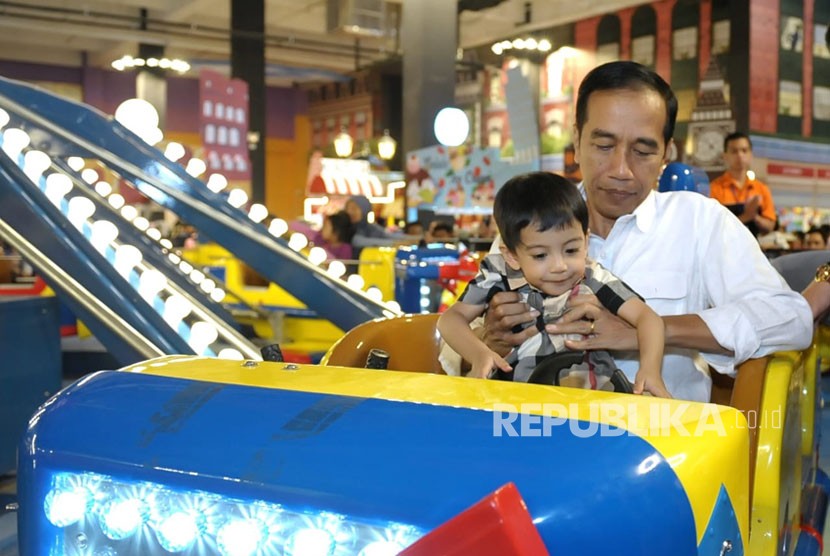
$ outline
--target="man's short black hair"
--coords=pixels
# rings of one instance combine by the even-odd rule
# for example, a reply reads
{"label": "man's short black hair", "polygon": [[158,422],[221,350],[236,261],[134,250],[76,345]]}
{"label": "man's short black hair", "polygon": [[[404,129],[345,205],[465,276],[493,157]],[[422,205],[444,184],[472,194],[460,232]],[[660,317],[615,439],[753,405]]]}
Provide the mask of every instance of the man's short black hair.
{"label": "man's short black hair", "polygon": [[725,137],[723,150],[726,152],[728,148],[729,143],[736,140],[742,139],[746,139],[749,145],[751,152],[752,148],[752,144],[751,140],[748,135],[742,132],[737,131],[729,134]]}
{"label": "man's short black hair", "polygon": [[531,172],[516,176],[508,180],[499,190],[496,196],[494,206],[494,215],[503,243],[508,250],[514,252],[520,243],[521,231],[529,225],[535,224],[540,232],[553,228],[561,230],[578,221],[584,233],[588,232],[588,212],[586,203],[576,186],[562,176],[546,172]]}
{"label": "man's short black hair", "polygon": [[654,71],[638,63],[630,61],[614,61],[597,66],[586,75],[579,87],[576,109],[576,128],[581,137],[582,129],[587,119],[587,108],[590,95],[596,91],[615,90],[636,90],[649,89],[655,91],[664,99],[666,107],[666,119],[663,131],[663,136],[666,147],[673,136],[678,108],[678,102],[676,97],[668,83]]}

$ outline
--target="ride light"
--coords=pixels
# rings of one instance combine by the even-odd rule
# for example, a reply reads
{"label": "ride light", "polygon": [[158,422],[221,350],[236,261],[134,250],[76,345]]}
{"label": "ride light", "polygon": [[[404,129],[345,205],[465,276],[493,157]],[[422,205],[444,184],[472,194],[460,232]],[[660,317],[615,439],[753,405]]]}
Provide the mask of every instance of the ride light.
{"label": "ride light", "polygon": [[165,299],[164,304],[164,308],[162,312],[162,318],[176,331],[180,322],[192,311],[193,307],[185,298],[178,294],[172,294]]}
{"label": "ride light", "polygon": [[[158,554],[162,553],[213,554],[224,556],[246,556],[280,554],[286,556],[304,556],[354,554],[361,556],[388,556],[398,553],[425,534],[420,529],[402,523],[354,520],[348,516],[306,507],[296,510],[271,502],[233,497],[187,488],[174,488],[154,482],[126,480],[90,472],[78,473],[59,472],[52,476],[50,489],[44,500],[44,513],[58,536],[51,546],[81,548],[91,554],[116,554],[111,547],[117,545],[119,554]],[[219,354],[225,359],[244,360],[238,351],[227,348]],[[76,545],[79,539],[83,539],[83,548]]]}
{"label": "ride light", "polygon": [[145,232],[147,236],[156,241],[160,240],[162,236],[160,231],[156,228],[148,228]]}
{"label": "ride light", "polygon": [[3,133],[2,150],[17,164],[17,160],[23,149],[29,145],[31,140],[29,135],[23,130],[19,128],[8,128]]}
{"label": "ride light", "polygon": [[259,203],[254,203],[249,210],[248,216],[253,222],[259,223],[263,221],[268,215],[268,209],[263,205]]}
{"label": "ride light", "polygon": [[51,165],[51,158],[44,152],[37,150],[28,150],[24,156],[24,163],[23,168],[24,172],[35,185],[39,184],[40,179],[43,174]]}
{"label": "ride light", "polygon": [[45,182],[44,192],[46,196],[55,206],[59,207],[61,206],[61,202],[69,192],[73,189],[73,185],[71,179],[64,174],[55,172],[47,176]]}
{"label": "ride light", "polygon": [[91,226],[91,231],[90,242],[97,251],[103,255],[105,255],[112,242],[118,237],[118,229],[115,224],[107,220],[97,220]]}
{"label": "ride light", "polygon": [[327,273],[335,278],[339,278],[346,274],[347,269],[345,265],[342,261],[334,260],[329,263],[327,270]]}
{"label": "ride light", "polygon": [[372,286],[365,291],[368,297],[377,302],[381,302],[383,295],[380,289],[375,286]]}
{"label": "ride light", "polygon": [[303,234],[299,232],[293,232],[290,237],[288,244],[290,248],[296,251],[300,251],[308,245],[308,238]]}
{"label": "ride light", "polygon": [[270,222],[268,230],[270,234],[276,237],[280,237],[288,231],[289,227],[286,221],[280,218],[275,218]]}
{"label": "ride light", "polygon": [[248,202],[248,197],[247,193],[243,189],[235,188],[229,192],[227,202],[232,206],[236,208],[240,208]]}
{"label": "ride light", "polygon": [[186,166],[185,171],[190,175],[194,177],[198,177],[205,172],[207,167],[205,162],[203,160],[194,157],[189,160]]}
{"label": "ride light", "polygon": [[164,289],[168,286],[168,281],[165,275],[157,269],[148,269],[141,273],[139,280],[138,293],[147,303],[152,304],[156,296]]}
{"label": "ride light", "polygon": [[126,244],[122,244],[116,247],[115,254],[115,260],[113,266],[119,274],[126,279],[129,279],[131,273],[138,264],[141,263],[143,257],[141,251],[133,245]]}
{"label": "ride light", "polygon": [[173,162],[176,162],[182,158],[185,154],[185,149],[180,143],[174,142],[170,142],[166,145],[164,153],[165,157]]}
{"label": "ride light", "polygon": [[214,192],[218,193],[225,189],[228,185],[228,181],[226,177],[221,174],[215,173],[210,175],[206,184],[209,189]]}
{"label": "ride light", "polygon": [[117,210],[121,209],[125,204],[125,200],[123,196],[118,193],[113,193],[108,196],[107,200],[110,206]]}
{"label": "ride light", "polygon": [[206,355],[205,352],[209,345],[218,339],[219,333],[216,327],[210,323],[202,321],[197,321],[191,326],[190,336],[188,343],[197,355]]}
{"label": "ride light", "polygon": [[141,231],[145,231],[149,229],[150,225],[149,221],[145,218],[141,216],[137,216],[132,222],[135,227]]}
{"label": "ride light", "polygon": [[81,173],[81,177],[84,182],[91,185],[99,180],[99,176],[98,171],[92,168],[84,168]]}
{"label": "ride light", "polygon": [[70,221],[78,230],[83,231],[83,226],[95,212],[95,205],[89,198],[77,195],[68,201],[67,210],[67,217]]}
{"label": "ride light", "polygon": [[353,288],[357,290],[362,290],[365,285],[365,281],[364,281],[363,277],[358,274],[351,274],[347,279],[347,284]]}
{"label": "ride light", "polygon": [[67,164],[73,171],[78,172],[82,170],[85,166],[85,162],[83,158],[76,156],[71,156],[66,160]]}
{"label": "ride light", "polygon": [[237,350],[233,348],[223,348],[217,356],[219,359],[234,360],[244,360],[244,356]]}
{"label": "ride light", "polygon": [[202,281],[199,284],[200,289],[206,293],[210,294],[216,287],[215,281],[209,278],[207,278]]}
{"label": "ride light", "polygon": [[134,220],[138,215],[138,210],[134,206],[130,205],[126,205],[122,207],[120,212],[122,217],[129,221]]}
{"label": "ride light", "polygon": [[224,301],[226,295],[225,291],[218,287],[216,287],[209,292],[209,295],[212,300],[218,303]]}
{"label": "ride light", "polygon": [[311,248],[308,255],[309,262],[315,265],[319,265],[327,259],[328,255],[324,248],[317,246]]}
{"label": "ride light", "polygon": [[108,182],[104,181],[100,181],[95,184],[94,188],[97,193],[102,197],[106,197],[112,193],[112,186]]}

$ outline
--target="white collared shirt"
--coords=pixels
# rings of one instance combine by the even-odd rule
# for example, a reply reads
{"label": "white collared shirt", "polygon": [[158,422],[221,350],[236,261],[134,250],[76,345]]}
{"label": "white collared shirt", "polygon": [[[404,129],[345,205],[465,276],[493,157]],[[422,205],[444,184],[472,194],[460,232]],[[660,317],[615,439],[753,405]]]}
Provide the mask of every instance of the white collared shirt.
{"label": "white collared shirt", "polygon": [[[780,350],[807,348],[812,338],[812,314],[804,298],[790,289],[759,248],[757,241],[738,219],[716,201],[693,192],[680,191],[665,193],[651,192],[634,212],[617,219],[606,239],[591,234],[589,242],[589,255],[624,281],[635,291],[661,316],[689,314],[699,315],[720,345],[734,352],[734,356],[702,354],[704,360],[720,372],[734,375],[736,365],[750,358],[758,357]],[[709,401],[711,381],[703,363],[692,350],[666,348],[662,378],[675,398],[703,401]],[[629,378],[633,379],[638,367],[637,355],[615,353],[615,360]]]}

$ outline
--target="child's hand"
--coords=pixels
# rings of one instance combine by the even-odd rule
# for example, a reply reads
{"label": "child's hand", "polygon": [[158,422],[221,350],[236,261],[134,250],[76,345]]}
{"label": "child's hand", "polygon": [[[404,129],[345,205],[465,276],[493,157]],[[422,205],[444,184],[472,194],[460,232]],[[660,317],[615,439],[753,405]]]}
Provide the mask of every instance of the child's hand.
{"label": "child's hand", "polygon": [[672,398],[665,385],[662,379],[661,373],[657,372],[651,372],[640,369],[636,375],[633,390],[634,394],[642,394],[648,392],[656,397],[667,398]]}
{"label": "child's hand", "polygon": [[485,349],[476,356],[471,363],[471,371],[467,376],[475,378],[488,378],[495,367],[503,371],[508,372],[512,371],[512,367],[503,358],[493,351]]}

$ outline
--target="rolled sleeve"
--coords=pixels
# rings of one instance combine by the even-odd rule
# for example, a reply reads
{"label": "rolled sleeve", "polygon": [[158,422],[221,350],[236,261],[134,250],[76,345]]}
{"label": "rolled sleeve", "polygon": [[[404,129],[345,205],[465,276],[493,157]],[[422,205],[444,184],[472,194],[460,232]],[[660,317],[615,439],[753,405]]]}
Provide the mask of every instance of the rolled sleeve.
{"label": "rolled sleeve", "polygon": [[812,316],[806,301],[800,294],[790,291],[768,292],[768,296],[742,299],[729,304],[702,311],[699,315],[720,345],[734,352],[732,356],[716,354],[702,354],[705,360],[721,373],[734,374],[735,366],[748,359],[764,356],[774,352],[783,350],[804,349],[810,345],[813,330]]}

